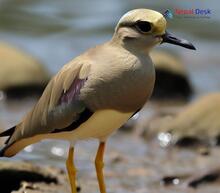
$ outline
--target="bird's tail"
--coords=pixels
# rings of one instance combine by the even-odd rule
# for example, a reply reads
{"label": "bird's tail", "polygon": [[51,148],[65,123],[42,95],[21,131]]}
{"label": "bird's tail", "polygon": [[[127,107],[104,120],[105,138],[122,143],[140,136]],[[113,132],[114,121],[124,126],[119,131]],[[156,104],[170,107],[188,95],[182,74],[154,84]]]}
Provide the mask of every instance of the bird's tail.
{"label": "bird's tail", "polygon": [[5,142],[6,146],[5,144],[5,148],[4,146],[0,151],[0,157],[4,157],[4,153],[8,146],[9,145],[7,145],[11,138],[15,130],[16,126],[15,126],[11,128],[1,133],[0,132],[0,137],[7,137],[8,135],[8,138]]}

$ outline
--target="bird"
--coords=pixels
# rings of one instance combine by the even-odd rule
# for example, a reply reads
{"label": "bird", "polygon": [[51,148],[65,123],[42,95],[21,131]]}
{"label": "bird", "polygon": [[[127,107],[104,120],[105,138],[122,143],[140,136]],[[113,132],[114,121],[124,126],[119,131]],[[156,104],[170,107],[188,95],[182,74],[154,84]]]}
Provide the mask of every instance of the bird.
{"label": "bird", "polygon": [[102,44],[89,49],[62,67],[60,71],[50,80],[39,100],[30,112],[26,114],[22,120],[15,126],[1,133],[0,137],[8,136],[4,146],[0,152],[0,157],[11,157],[15,155],[27,146],[38,142],[44,139],[55,139],[66,140],[70,143],[66,164],[71,190],[72,193],[76,193],[76,169],[74,161],[74,148],[76,143],[81,140],[96,139],[100,142],[95,159],[95,164],[100,193],[106,193],[106,188],[103,169],[104,165],[104,156],[107,140],[113,133],[130,119],[134,114],[140,110],[150,97],[153,90],[155,79],[155,73],[154,66],[148,53],[156,46],[166,42],[167,43],[178,45],[190,49],[195,50],[193,44],[186,40],[178,38],[173,35],[166,30],[167,21],[161,13],[148,9],[142,8],[132,10],[126,13],[120,19],[110,40]]}

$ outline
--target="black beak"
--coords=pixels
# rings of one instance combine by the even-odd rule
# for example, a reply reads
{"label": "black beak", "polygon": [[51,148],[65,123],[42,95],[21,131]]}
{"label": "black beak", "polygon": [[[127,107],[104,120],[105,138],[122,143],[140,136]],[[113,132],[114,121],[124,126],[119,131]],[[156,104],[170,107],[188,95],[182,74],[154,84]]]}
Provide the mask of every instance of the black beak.
{"label": "black beak", "polygon": [[164,35],[162,35],[162,39],[163,39],[162,43],[166,43],[164,42],[168,43],[181,46],[189,49],[196,50],[196,49],[193,45],[193,44],[188,41],[183,39],[177,38],[173,35],[169,33],[166,31]]}

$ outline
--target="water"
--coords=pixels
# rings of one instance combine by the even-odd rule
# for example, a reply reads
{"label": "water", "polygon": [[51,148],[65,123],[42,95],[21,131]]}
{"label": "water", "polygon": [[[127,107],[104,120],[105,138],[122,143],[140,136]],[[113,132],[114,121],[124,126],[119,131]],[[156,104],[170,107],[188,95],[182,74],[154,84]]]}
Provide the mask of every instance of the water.
{"label": "water", "polygon": [[[209,8],[213,11],[210,19],[180,18],[175,18],[169,21],[168,29],[180,36],[188,39],[196,45],[197,51],[193,52],[181,48],[168,45],[160,46],[164,49],[170,49],[176,52],[182,56],[192,82],[196,91],[196,95],[201,95],[210,92],[219,91],[220,87],[220,80],[219,71],[220,67],[219,44],[220,22],[220,9],[218,0],[204,1],[181,1],[172,2],[167,0],[151,1],[138,0],[134,1],[130,0],[129,1],[115,0],[110,1],[86,0],[81,1],[59,0],[0,0],[0,41],[8,42],[26,51],[42,61],[52,74],[56,73],[64,64],[79,54],[87,49],[110,39],[114,31],[114,27],[121,16],[126,12],[131,9],[142,7],[155,9],[162,12],[168,9],[183,8],[181,9],[198,8]],[[107,162],[107,174],[114,177],[110,177],[109,184],[116,184],[117,192],[123,192],[122,187],[128,191],[136,187],[140,188],[134,192],[146,192],[146,186],[151,185],[148,191],[150,192],[157,187],[157,192],[163,192],[158,183],[154,186],[152,181],[156,181],[164,175],[157,175],[161,172],[164,174],[183,172],[180,167],[173,168],[174,162],[170,161],[171,164],[165,160],[163,156],[169,154],[163,149],[156,148],[139,140],[134,140],[130,135],[125,137],[123,133],[111,138],[108,151]],[[57,141],[46,141],[29,147],[12,159],[19,160],[30,160],[35,163],[48,164],[64,168],[64,163],[68,147],[68,143]],[[28,100],[8,102],[4,99],[0,101],[0,121],[5,129],[17,123],[23,116],[34,105],[36,99],[28,99]],[[86,179],[84,173],[92,172],[94,168],[92,163],[97,145],[95,141],[83,142],[77,145],[77,165],[82,172],[82,178]],[[124,169],[128,177],[118,183],[114,180],[119,178],[110,172],[112,166],[111,155],[122,154],[125,160],[118,166],[114,166],[113,172],[117,172],[119,168],[122,173]],[[186,156],[192,157],[197,155],[188,152],[182,153],[173,154],[173,156],[180,156],[179,160]],[[139,171],[139,163],[141,167],[149,168],[148,174],[139,172],[138,176],[135,172],[135,168]],[[95,178],[94,173],[91,173],[88,177]],[[170,192],[179,192],[174,187]],[[148,180],[145,178],[151,176]],[[167,167],[161,168],[162,165]]]}

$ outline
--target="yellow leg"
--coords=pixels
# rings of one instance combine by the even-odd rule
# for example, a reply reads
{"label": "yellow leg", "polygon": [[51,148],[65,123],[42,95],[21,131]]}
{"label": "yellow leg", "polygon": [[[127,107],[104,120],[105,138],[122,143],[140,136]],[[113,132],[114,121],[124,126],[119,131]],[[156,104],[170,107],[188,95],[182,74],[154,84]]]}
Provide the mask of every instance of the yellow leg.
{"label": "yellow leg", "polygon": [[97,176],[100,190],[101,193],[106,193],[106,189],[104,179],[103,170],[104,164],[103,160],[105,147],[105,142],[101,142],[99,145],[99,146],[96,157],[95,162]]}
{"label": "yellow leg", "polygon": [[71,147],[70,146],[69,151],[68,157],[66,161],[66,165],[68,173],[68,175],[71,187],[71,192],[73,193],[77,193],[76,178],[76,173],[77,171],[75,167],[73,157],[74,159],[74,149],[75,148]]}

